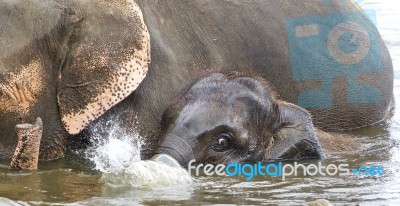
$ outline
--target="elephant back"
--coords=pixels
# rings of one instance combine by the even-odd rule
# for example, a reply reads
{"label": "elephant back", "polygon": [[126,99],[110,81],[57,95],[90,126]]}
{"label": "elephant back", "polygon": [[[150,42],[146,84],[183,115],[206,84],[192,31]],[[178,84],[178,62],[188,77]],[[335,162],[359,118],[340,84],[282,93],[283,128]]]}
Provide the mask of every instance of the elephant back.
{"label": "elephant back", "polygon": [[[138,0],[151,36],[152,60],[147,78],[139,91],[148,95],[137,102],[159,102],[158,106],[165,108],[169,99],[203,74],[208,72],[233,71],[252,72],[270,82],[283,100],[299,105],[311,112],[315,125],[326,130],[347,130],[372,124],[384,119],[392,101],[393,79],[393,71],[390,56],[376,28],[373,12],[363,11],[353,1],[301,0],[263,0],[241,1],[232,0],[152,1]],[[152,90],[158,92],[151,92],[145,87],[150,84]]]}

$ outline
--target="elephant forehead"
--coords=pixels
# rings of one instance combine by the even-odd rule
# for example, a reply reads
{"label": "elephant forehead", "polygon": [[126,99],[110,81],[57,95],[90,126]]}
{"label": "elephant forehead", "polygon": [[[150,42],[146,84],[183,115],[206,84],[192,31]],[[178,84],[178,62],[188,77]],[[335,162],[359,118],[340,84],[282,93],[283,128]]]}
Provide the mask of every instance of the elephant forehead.
{"label": "elephant forehead", "polygon": [[222,125],[227,126],[233,128],[240,128],[244,127],[245,123],[248,119],[247,109],[245,104],[238,102],[232,105],[228,105],[220,102],[208,101],[199,101],[188,105],[184,107],[178,116],[176,124],[180,127],[187,127],[199,133],[210,130]]}
{"label": "elephant forehead", "polygon": [[30,61],[27,65],[23,65],[19,68],[15,68],[16,72],[11,72],[4,75],[2,83],[0,83],[0,110],[7,112],[18,112],[20,113],[28,110],[37,102],[38,98],[42,92],[44,87],[43,77],[44,75],[43,66],[41,61],[35,58]]}
{"label": "elephant forehead", "polygon": [[60,20],[62,17],[62,9],[57,1],[1,1],[0,12],[1,16],[0,23],[1,32],[0,33],[0,48],[2,49],[0,53],[0,58],[6,58],[13,55],[32,43],[34,41],[42,38],[51,32],[58,25]]}

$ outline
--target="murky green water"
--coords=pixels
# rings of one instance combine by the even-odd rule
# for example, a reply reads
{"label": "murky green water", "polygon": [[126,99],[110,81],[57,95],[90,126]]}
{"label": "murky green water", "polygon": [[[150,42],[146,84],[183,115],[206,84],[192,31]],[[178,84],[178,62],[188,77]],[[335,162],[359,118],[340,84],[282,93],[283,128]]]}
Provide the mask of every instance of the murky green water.
{"label": "murky green water", "polygon": [[317,199],[326,199],[335,204],[392,205],[400,205],[400,79],[400,26],[397,22],[400,16],[400,3],[396,0],[370,0],[364,2],[364,7],[376,9],[378,16],[378,26],[391,53],[395,69],[395,84],[394,91],[397,102],[393,116],[387,121],[375,126],[358,130],[351,132],[352,137],[363,144],[363,148],[358,151],[344,152],[332,154],[321,163],[325,165],[346,163],[355,168],[362,165],[381,165],[384,169],[385,176],[381,177],[334,176],[298,177],[290,177],[284,181],[277,177],[258,177],[248,182],[243,178],[221,177],[196,177],[191,184],[178,179],[182,177],[168,177],[176,186],[166,186],[161,182],[151,182],[153,177],[142,177],[148,180],[136,185],[137,180],[130,177],[135,170],[122,170],[110,175],[95,171],[81,163],[70,160],[62,160],[40,164],[40,169],[35,172],[18,172],[8,170],[9,161],[0,161],[0,205],[12,204],[27,205],[93,205],[178,204],[248,204],[255,205],[262,204],[301,205]]}

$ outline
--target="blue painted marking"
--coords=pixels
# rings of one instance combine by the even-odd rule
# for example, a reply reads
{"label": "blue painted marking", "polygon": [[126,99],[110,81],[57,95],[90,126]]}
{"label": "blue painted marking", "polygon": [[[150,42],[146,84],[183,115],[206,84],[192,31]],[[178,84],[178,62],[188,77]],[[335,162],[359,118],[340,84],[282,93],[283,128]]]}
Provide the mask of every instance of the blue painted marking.
{"label": "blue painted marking", "polygon": [[[319,0],[323,3],[328,6],[332,8],[337,8],[338,6],[337,4],[341,5],[339,6],[344,6],[349,5],[349,4],[348,0],[342,0],[339,2],[333,2],[333,0]],[[355,0],[354,3],[359,5],[363,3],[364,0]]]}
{"label": "blue painted marking", "polygon": [[[306,108],[333,108],[333,78],[338,77],[347,77],[347,102],[353,104],[378,104],[381,100],[381,93],[379,89],[371,85],[360,84],[356,81],[361,74],[375,73],[380,71],[381,67],[380,42],[377,30],[371,22],[366,18],[364,13],[359,11],[347,13],[341,13],[292,19],[287,22],[287,28],[292,71],[292,76],[295,81],[316,80],[321,80],[321,88],[318,90],[309,90],[303,91],[299,94],[298,101],[299,106]],[[362,27],[364,31],[361,32],[354,28],[346,28],[337,25],[346,22],[352,22]],[[367,51],[363,55],[359,55],[360,59],[350,63],[345,61],[355,59],[356,52],[361,50]],[[328,38],[338,45],[332,50],[328,50]],[[359,38],[360,34],[368,39],[362,44]],[[330,52],[339,50],[341,56],[335,56]],[[331,33],[334,28],[338,31],[340,35],[336,36]],[[374,18],[373,12],[369,10],[370,18]],[[368,42],[367,47],[365,42]]]}
{"label": "blue painted marking", "polygon": [[377,18],[376,11],[371,9],[367,9],[365,10],[364,11],[364,12],[369,18],[374,25],[377,26]]}
{"label": "blue painted marking", "polygon": [[338,41],[340,50],[341,50],[346,53],[350,54],[356,52],[360,45],[360,43],[358,39],[355,39],[353,42],[352,39],[354,35],[352,32],[346,32],[340,36]]}

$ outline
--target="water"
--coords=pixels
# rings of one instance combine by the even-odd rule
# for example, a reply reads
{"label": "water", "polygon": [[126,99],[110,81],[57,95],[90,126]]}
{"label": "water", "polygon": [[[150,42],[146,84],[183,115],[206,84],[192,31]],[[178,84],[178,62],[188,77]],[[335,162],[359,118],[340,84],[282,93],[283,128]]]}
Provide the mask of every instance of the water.
{"label": "water", "polygon": [[311,177],[291,177],[284,181],[276,177],[258,177],[249,182],[237,177],[209,177],[203,176],[192,179],[184,170],[149,161],[140,161],[139,151],[141,141],[138,135],[129,136],[118,133],[118,129],[109,132],[109,138],[103,139],[95,139],[97,147],[93,147],[86,153],[88,158],[94,162],[94,167],[98,170],[92,170],[73,160],[61,160],[48,163],[41,163],[38,172],[17,172],[8,170],[8,162],[0,160],[0,197],[7,197],[0,199],[0,205],[129,205],[142,204],[146,205],[161,204],[167,205],[174,204],[247,204],[256,205],[260,204],[301,205],[317,199],[326,199],[337,205],[359,204],[368,205],[398,205],[400,201],[400,62],[400,24],[396,23],[400,16],[400,2],[396,0],[369,0],[363,2],[363,7],[376,10],[378,17],[378,27],[389,49],[392,56],[395,72],[394,94],[397,98],[396,109],[390,119],[376,126],[357,130],[352,132],[352,136],[365,146],[359,152],[344,152],[332,154],[323,162],[324,166],[334,162],[338,164],[346,162],[355,167],[362,165],[381,165],[385,170],[385,176],[372,178],[351,176],[343,177],[336,176],[330,177],[323,176]]}
{"label": "water", "polygon": [[93,146],[85,150],[86,158],[92,161],[95,165],[94,169],[102,173],[102,181],[108,186],[115,188],[124,188],[126,187],[144,189],[150,189],[174,185],[188,185],[192,183],[192,177],[182,168],[180,166],[172,167],[168,165],[153,161],[141,161],[140,152],[141,146],[143,142],[138,134],[129,135],[121,133],[117,125],[112,130],[107,132],[109,137],[105,138],[99,135],[92,135]]}

